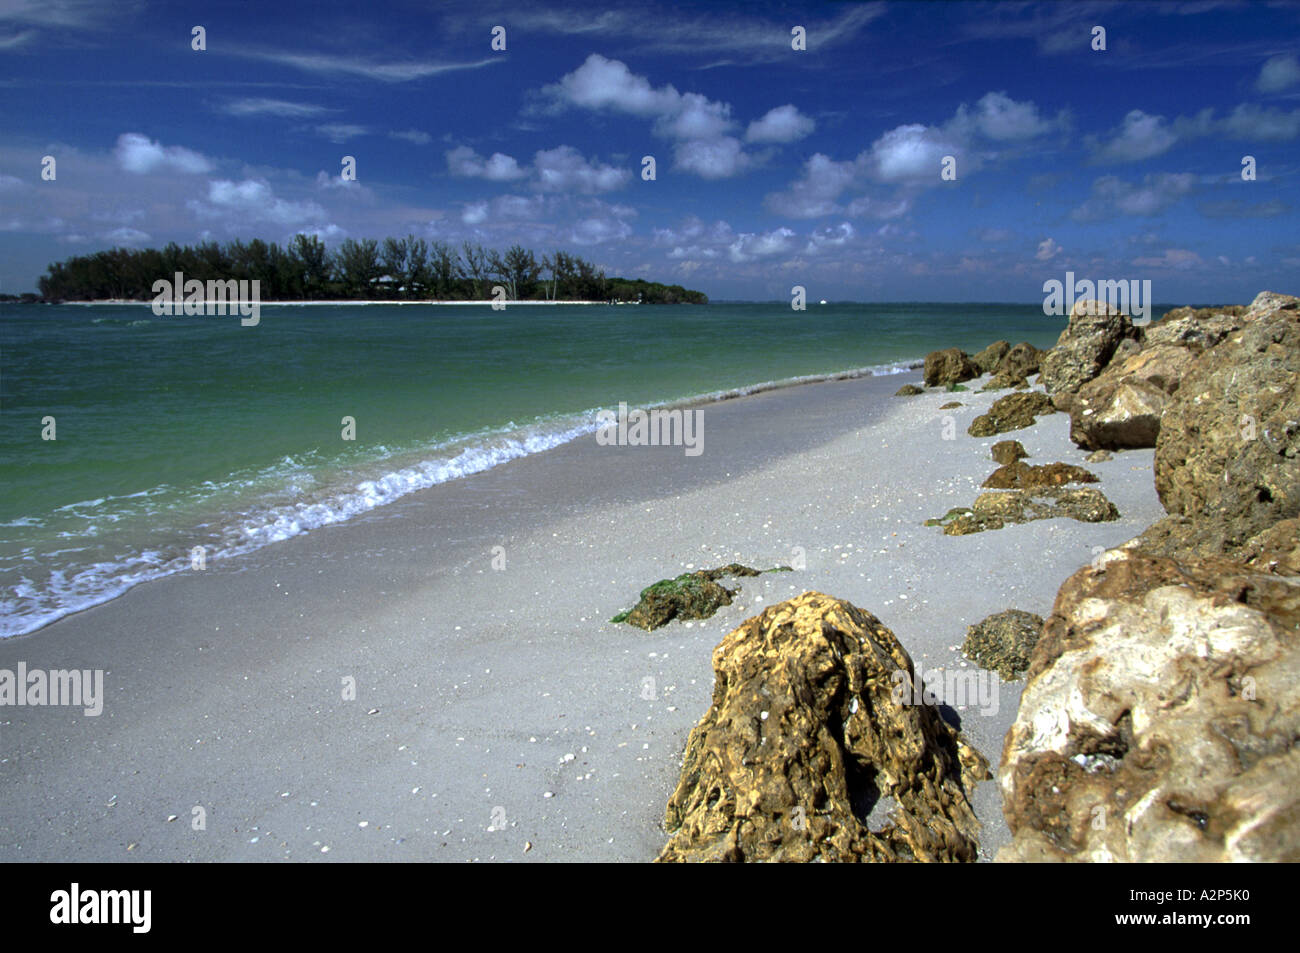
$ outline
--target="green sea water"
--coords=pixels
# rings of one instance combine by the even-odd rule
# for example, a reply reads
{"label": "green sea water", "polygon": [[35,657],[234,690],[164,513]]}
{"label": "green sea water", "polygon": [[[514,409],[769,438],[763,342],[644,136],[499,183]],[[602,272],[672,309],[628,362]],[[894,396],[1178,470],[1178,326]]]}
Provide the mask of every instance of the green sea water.
{"label": "green sea water", "polygon": [[[1050,347],[1064,323],[1035,305],[831,303],[796,312],[786,303],[662,307],[608,306],[507,307],[263,306],[259,324],[244,328],[237,317],[155,317],[147,306],[0,306],[0,636],[29,632],[66,614],[112,598],[138,582],[189,567],[197,545],[208,563],[351,517],[433,484],[460,478],[595,431],[595,411],[624,403],[643,407],[840,374],[899,372],[937,347],[958,346],[972,352],[999,338]],[[355,421],[355,440],[343,440],[344,417]]]}

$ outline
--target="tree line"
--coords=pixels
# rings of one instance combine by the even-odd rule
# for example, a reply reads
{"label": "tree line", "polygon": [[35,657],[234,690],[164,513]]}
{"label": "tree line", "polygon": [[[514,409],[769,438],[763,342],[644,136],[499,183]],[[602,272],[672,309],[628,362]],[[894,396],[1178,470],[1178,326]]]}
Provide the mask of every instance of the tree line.
{"label": "tree line", "polygon": [[38,284],[45,301],[79,301],[108,299],[153,300],[153,282],[183,273],[186,280],[259,280],[260,300],[485,300],[494,297],[493,286],[503,287],[509,300],[640,301],[644,303],[707,303],[707,295],[680,286],[606,276],[603,270],[582,258],[560,250],[537,259],[532,251],[515,244],[503,253],[466,241],[459,247],[422,238],[346,239],[331,251],[315,236],[298,233],[286,247],[262,241],[203,242],[193,246],[171,243],[160,249],[115,248],[51,264]]}

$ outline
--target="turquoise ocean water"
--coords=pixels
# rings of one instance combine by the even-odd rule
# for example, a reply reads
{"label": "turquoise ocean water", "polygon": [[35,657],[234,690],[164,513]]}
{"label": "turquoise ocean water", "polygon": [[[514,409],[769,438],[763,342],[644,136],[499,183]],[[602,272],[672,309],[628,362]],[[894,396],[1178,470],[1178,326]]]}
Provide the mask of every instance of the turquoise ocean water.
{"label": "turquoise ocean water", "polygon": [[[0,315],[0,637],[29,632],[73,611],[108,600],[139,582],[189,567],[193,547],[202,546],[209,563],[354,516],[421,488],[466,476],[595,431],[595,411],[619,405],[647,406],[730,394],[841,374],[897,373],[937,347],[959,346],[972,352],[999,338],[1050,347],[1064,323],[1035,305],[812,303],[804,313],[773,303],[662,307],[530,307],[264,306],[256,327],[242,327],[238,317],[155,317],[147,306],[3,306]],[[345,415],[355,419],[355,441],[341,439]],[[45,417],[54,417],[57,440],[41,439]]]}

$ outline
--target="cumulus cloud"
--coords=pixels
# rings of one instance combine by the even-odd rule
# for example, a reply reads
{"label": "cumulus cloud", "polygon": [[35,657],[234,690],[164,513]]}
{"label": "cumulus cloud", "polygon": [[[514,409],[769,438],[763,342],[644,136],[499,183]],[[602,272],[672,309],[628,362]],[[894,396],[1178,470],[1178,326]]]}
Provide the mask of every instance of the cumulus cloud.
{"label": "cumulus cloud", "polygon": [[728,136],[715,139],[694,139],[679,144],[675,150],[676,167],[696,174],[706,179],[721,179],[731,177],[748,167],[752,160],[743,150],[740,141]]}
{"label": "cumulus cloud", "polygon": [[1132,216],[1152,216],[1158,214],[1191,192],[1195,184],[1195,175],[1188,173],[1147,174],[1140,184],[1129,183],[1115,176],[1107,176],[1096,180],[1093,184],[1091,197],[1070,214],[1073,219],[1080,222],[1098,221],[1123,215]]}
{"label": "cumulus cloud", "polygon": [[511,181],[526,177],[527,173],[514,158],[498,152],[485,159],[468,146],[461,146],[446,152],[448,168],[452,175],[464,177],[484,178],[490,181]]}
{"label": "cumulus cloud", "polygon": [[186,205],[195,216],[206,220],[221,219],[239,222],[267,222],[284,226],[296,226],[320,222],[326,217],[323,209],[313,201],[295,202],[276,197],[269,183],[262,179],[247,179],[237,182],[230,180],[209,180],[206,201],[190,200]]}
{"label": "cumulus cloud", "polygon": [[142,174],[158,170],[166,170],[192,174],[205,173],[213,168],[211,161],[198,153],[180,146],[164,146],[139,133],[125,133],[118,138],[114,153],[119,166],[126,171]]}
{"label": "cumulus cloud", "polygon": [[728,248],[729,256],[732,262],[741,263],[782,254],[790,250],[795,233],[792,229],[781,227],[764,233],[755,234],[742,232]]}
{"label": "cumulus cloud", "polygon": [[1046,134],[1054,128],[1054,123],[1040,116],[1037,105],[1031,101],[1018,102],[1012,99],[1004,92],[989,92],[977,102],[974,110],[968,110],[964,103],[959,109],[955,122],[959,124],[969,122],[980,134],[994,141],[1014,141],[1030,139]]}
{"label": "cumulus cloud", "polygon": [[849,243],[856,235],[856,231],[849,222],[843,222],[839,225],[815,230],[809,235],[809,239],[803,250],[804,254],[815,255],[828,248],[842,247]]}
{"label": "cumulus cloud", "polygon": [[1272,57],[1265,62],[1256,81],[1256,87],[1260,92],[1270,93],[1282,91],[1300,83],[1300,62],[1295,54],[1285,54]]}
{"label": "cumulus cloud", "polygon": [[950,135],[940,129],[919,124],[907,124],[886,132],[873,143],[869,153],[868,171],[878,180],[892,183],[921,180],[938,181],[942,156],[963,151]]}
{"label": "cumulus cloud", "polygon": [[1058,256],[1062,252],[1062,248],[1057,244],[1053,238],[1049,236],[1039,243],[1035,255],[1035,260],[1044,262],[1049,261],[1053,258]]}
{"label": "cumulus cloud", "polygon": [[1086,145],[1093,151],[1092,161],[1102,163],[1136,161],[1154,157],[1167,151],[1177,142],[1179,137],[1162,116],[1148,114],[1139,109],[1134,109],[1126,115],[1120,127],[1112,133],[1108,142],[1093,136],[1086,139]]}
{"label": "cumulus cloud", "polygon": [[656,135],[678,141],[675,150],[676,168],[710,179],[726,178],[742,172],[752,164],[752,157],[745,153],[741,141],[731,134],[736,126],[729,104],[709,99],[698,93],[682,93],[670,84],[655,88],[646,77],[635,74],[623,62],[592,53],[579,68],[561,78],[559,82],[544,88],[543,93],[557,105],[620,113],[654,121],[653,130]]}
{"label": "cumulus cloud", "polygon": [[822,217],[840,211],[837,200],[854,182],[860,173],[860,164],[855,161],[837,161],[822,153],[817,153],[805,162],[801,175],[784,192],[770,193],[765,199],[766,206],[775,213],[792,218],[809,218]]}
{"label": "cumulus cloud", "polygon": [[745,135],[746,141],[757,143],[789,143],[805,138],[815,130],[815,122],[812,118],[805,116],[792,104],[786,104],[772,109],[759,119],[750,123]]}
{"label": "cumulus cloud", "polygon": [[534,161],[537,188],[544,191],[557,191],[589,193],[605,192],[623,187],[632,176],[628,170],[587,160],[575,149],[565,144],[555,149],[539,151],[535,154]]}

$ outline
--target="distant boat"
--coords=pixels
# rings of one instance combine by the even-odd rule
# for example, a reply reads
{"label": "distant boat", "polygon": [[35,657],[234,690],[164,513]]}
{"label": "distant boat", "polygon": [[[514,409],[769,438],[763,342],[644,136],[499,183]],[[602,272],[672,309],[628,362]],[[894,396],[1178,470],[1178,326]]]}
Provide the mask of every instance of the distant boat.
{"label": "distant boat", "polygon": [[826,299],[821,299],[819,302],[820,305],[825,305],[828,303]]}

